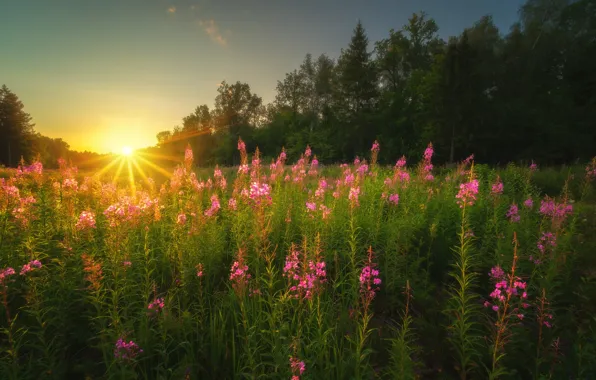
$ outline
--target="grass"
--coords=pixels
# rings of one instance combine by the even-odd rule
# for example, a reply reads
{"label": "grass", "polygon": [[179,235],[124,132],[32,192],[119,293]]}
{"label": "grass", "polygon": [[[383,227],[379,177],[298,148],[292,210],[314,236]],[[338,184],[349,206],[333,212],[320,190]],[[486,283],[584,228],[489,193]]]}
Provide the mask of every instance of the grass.
{"label": "grass", "polygon": [[[30,167],[21,174],[7,168],[0,173],[0,283],[3,299],[0,316],[0,371],[3,379],[187,379],[292,378],[312,379],[431,378],[454,379],[498,378],[503,379],[585,378],[596,372],[596,302],[596,238],[596,193],[580,168],[540,168],[536,171],[512,165],[498,170],[468,162],[451,169],[434,169],[435,180],[426,181],[424,167],[394,168],[377,166],[375,153],[370,162],[318,168],[307,155],[293,165],[264,166],[242,154],[246,172],[233,168],[195,170],[189,157],[167,178],[131,183],[128,176],[95,178],[65,165],[59,170],[39,172]],[[541,212],[541,202],[553,198],[555,207],[572,206],[572,212]],[[478,192],[461,192],[461,185],[478,179]],[[506,216],[512,204],[518,205],[519,222]],[[503,273],[505,285],[489,275],[497,266]],[[550,233],[557,240],[540,248],[538,243]],[[498,180],[504,184],[502,195],[490,191]],[[495,296],[495,289],[503,290],[503,300]],[[532,207],[523,206],[528,197],[534,201]]]}

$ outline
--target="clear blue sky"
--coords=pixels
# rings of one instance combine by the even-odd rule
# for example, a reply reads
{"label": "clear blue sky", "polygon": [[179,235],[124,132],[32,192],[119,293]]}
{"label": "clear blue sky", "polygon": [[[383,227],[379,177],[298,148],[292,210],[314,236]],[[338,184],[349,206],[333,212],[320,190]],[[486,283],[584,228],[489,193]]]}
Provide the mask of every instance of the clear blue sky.
{"label": "clear blue sky", "polygon": [[443,38],[460,33],[484,15],[490,14],[503,34],[517,19],[521,0],[389,0],[269,0],[0,0],[0,84],[5,84],[19,96],[36,124],[36,130],[51,137],[62,137],[75,149],[105,152],[129,145],[135,148],[155,144],[155,133],[175,126],[199,104],[212,105],[218,85],[222,80],[247,82],[266,103],[274,99],[277,80],[283,79],[285,73],[297,68],[308,51],[316,57],[323,52],[336,59],[342,47],[346,47],[358,19],[362,21],[371,42],[385,38],[391,28],[400,29],[412,13],[423,10],[436,20]]}

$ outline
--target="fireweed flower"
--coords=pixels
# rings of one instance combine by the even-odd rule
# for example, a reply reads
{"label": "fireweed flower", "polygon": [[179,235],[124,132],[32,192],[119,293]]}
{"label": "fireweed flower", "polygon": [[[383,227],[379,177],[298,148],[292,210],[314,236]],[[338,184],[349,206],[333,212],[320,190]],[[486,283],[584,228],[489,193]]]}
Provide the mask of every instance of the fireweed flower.
{"label": "fireweed flower", "polygon": [[[495,266],[491,270],[489,274],[490,279],[494,282],[494,290],[490,293],[491,301],[484,301],[484,307],[491,307],[493,311],[497,312],[505,309],[504,306],[509,304],[513,299],[520,303],[527,298],[527,283],[523,281],[519,277],[506,274],[499,266]],[[514,308],[513,310],[515,314],[519,319],[523,319],[524,315],[517,312],[518,308]]]}
{"label": "fireweed flower", "polygon": [[457,203],[459,204],[460,208],[464,208],[466,206],[472,206],[476,200],[476,197],[478,193],[478,180],[475,179],[466,183],[460,184],[460,189],[456,197],[458,199]]}
{"label": "fireweed flower", "polygon": [[270,195],[271,189],[269,185],[265,183],[252,182],[249,189],[248,196],[253,203],[257,205],[266,204],[271,204],[272,199]]}
{"label": "fireweed flower", "polygon": [[491,189],[491,193],[493,196],[497,196],[502,194],[503,192],[503,184],[499,176],[498,175],[496,182],[492,185]]}
{"label": "fireweed flower", "polygon": [[198,263],[196,267],[197,271],[196,275],[200,278],[201,277],[203,276],[203,272],[204,268],[202,263]]}
{"label": "fireweed flower", "polygon": [[192,165],[194,159],[193,156],[193,152],[189,144],[186,148],[185,151],[184,162],[187,169],[191,169],[190,168]]}
{"label": "fireweed flower", "polygon": [[556,236],[551,232],[543,232],[540,238],[537,243],[537,247],[542,254],[543,252],[543,254],[547,251],[548,247],[552,247],[552,248],[556,247]]}
{"label": "fireweed flower", "polygon": [[389,202],[395,204],[393,205],[397,205],[399,201],[399,195],[397,194],[391,194],[388,199],[389,199]]}
{"label": "fireweed flower", "polygon": [[318,259],[307,261],[305,255],[298,250],[292,247],[290,254],[286,258],[282,276],[287,277],[290,282],[289,290],[295,298],[304,299],[311,299],[314,294],[318,293],[321,289],[321,285],[326,282],[326,275],[325,262]]}
{"label": "fireweed flower", "polygon": [[29,272],[35,270],[33,269],[38,269],[42,267],[42,265],[40,261],[38,260],[33,260],[28,263],[24,265],[23,266],[20,272],[20,275],[24,275]]}
{"label": "fireweed flower", "polygon": [[179,214],[178,214],[176,222],[179,225],[184,225],[186,223],[187,219],[187,217],[185,213],[181,213]]}
{"label": "fireweed flower", "polygon": [[552,199],[546,196],[546,199],[542,200],[541,199],[540,212],[543,216],[551,217],[556,225],[560,225],[564,222],[568,215],[572,214],[573,210],[573,206],[571,204],[561,203],[557,203]]}
{"label": "fireweed flower", "polygon": [[214,193],[211,198],[211,207],[207,210],[204,213],[205,216],[210,217],[216,214],[217,212],[220,208],[220,203],[218,197]]}
{"label": "fireweed flower", "polygon": [[311,149],[309,145],[307,145],[304,155],[304,156],[308,158],[309,157],[310,157],[312,153],[311,150]]}
{"label": "fireweed flower", "polygon": [[235,211],[237,208],[237,202],[235,198],[230,198],[228,201],[228,208]]}
{"label": "fireweed flower", "polygon": [[514,223],[520,221],[520,217],[518,213],[519,212],[517,204],[511,204],[509,209],[506,215],[510,222]]}
{"label": "fireweed flower", "polygon": [[290,366],[293,374],[292,379],[293,380],[299,380],[301,375],[305,372],[306,367],[304,361],[300,361],[299,359],[294,357],[290,357]]}
{"label": "fireweed flower", "polygon": [[158,298],[151,302],[148,306],[148,312],[150,316],[155,316],[160,313],[159,312],[163,310],[164,306],[165,306],[163,298]]}
{"label": "fireweed flower", "polygon": [[375,140],[372,146],[371,151],[372,152],[377,152],[377,154],[380,150],[380,145],[377,140]]}
{"label": "fireweed flower", "polygon": [[360,176],[364,176],[368,171],[369,170],[369,166],[366,164],[364,163],[357,167],[357,172]]}
{"label": "fireweed flower", "polygon": [[95,214],[93,212],[87,211],[82,211],[76,224],[75,227],[78,230],[83,230],[87,229],[96,228]]}
{"label": "fireweed flower", "polygon": [[532,172],[536,171],[538,167],[537,166],[532,159],[531,164],[529,167],[530,171],[532,171]]}
{"label": "fireweed flower", "polygon": [[367,309],[370,303],[376,295],[376,292],[380,290],[381,279],[379,277],[379,272],[376,268],[376,263],[373,262],[373,252],[371,247],[369,247],[367,259],[366,264],[362,269],[359,277],[360,287],[360,293],[363,300],[364,308]]}
{"label": "fireweed flower", "polygon": [[402,169],[404,168],[406,164],[406,160],[405,156],[403,156],[396,162],[395,169]]}
{"label": "fireweed flower", "polygon": [[0,270],[0,285],[4,283],[7,278],[15,274],[16,273],[14,269],[11,267],[7,267],[7,268]]}
{"label": "fireweed flower", "polygon": [[244,294],[244,291],[248,285],[251,276],[248,272],[249,268],[244,261],[244,252],[240,249],[237,254],[236,260],[232,265],[229,278],[232,283],[232,286],[237,296],[241,297],[240,296]]}
{"label": "fireweed flower", "polygon": [[527,199],[524,202],[524,206],[527,208],[532,208],[533,206],[533,201],[531,197]]}
{"label": "fireweed flower", "polygon": [[427,147],[424,152],[423,158],[423,162],[420,164],[421,166],[422,175],[426,181],[430,181],[434,180],[434,175],[433,177],[432,172],[433,166],[431,160],[434,153],[434,152],[432,144],[431,142]]}
{"label": "fireweed flower", "polygon": [[136,343],[131,340],[128,342],[124,342],[123,338],[119,338],[115,345],[114,354],[115,358],[120,360],[129,361],[133,359],[143,352]]}
{"label": "fireweed flower", "polygon": [[352,207],[360,205],[359,204],[359,200],[358,200],[360,193],[360,187],[352,187],[350,189],[348,197],[351,203]]}

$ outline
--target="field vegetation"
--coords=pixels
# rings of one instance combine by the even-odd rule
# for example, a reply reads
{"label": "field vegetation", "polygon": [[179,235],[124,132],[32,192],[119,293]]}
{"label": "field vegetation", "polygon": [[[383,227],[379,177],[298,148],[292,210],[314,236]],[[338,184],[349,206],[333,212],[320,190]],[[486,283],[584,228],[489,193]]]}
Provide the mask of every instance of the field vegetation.
{"label": "field vegetation", "polygon": [[449,169],[433,167],[433,145],[429,144],[417,165],[409,165],[404,156],[390,167],[377,164],[381,148],[375,140],[367,158],[356,158],[352,163],[322,168],[309,146],[295,163],[286,163],[285,150],[272,162],[263,162],[257,149],[249,158],[244,141],[238,140],[239,167],[196,171],[191,148],[166,180],[157,183],[148,176],[122,181],[83,175],[62,159],[58,171],[46,172],[39,161],[3,171],[0,181],[0,371],[2,379],[223,379],[240,378],[301,379],[487,379],[586,379],[596,373],[596,322],[595,195],[596,159],[583,168],[542,169],[535,164],[494,169],[475,164],[472,156]]}

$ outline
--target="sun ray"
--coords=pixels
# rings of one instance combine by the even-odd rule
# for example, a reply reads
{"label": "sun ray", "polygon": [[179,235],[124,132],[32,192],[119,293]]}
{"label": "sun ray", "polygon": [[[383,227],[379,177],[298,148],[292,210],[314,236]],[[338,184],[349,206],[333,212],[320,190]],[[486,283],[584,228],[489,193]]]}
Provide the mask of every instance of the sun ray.
{"label": "sun ray", "polygon": [[129,158],[127,161],[128,173],[128,177],[131,190],[133,198],[136,199],[136,187],[134,175],[132,168],[131,161]]}
{"label": "sun ray", "polygon": [[121,161],[122,159],[121,157],[117,157],[112,160],[112,161],[95,173],[95,175],[97,178],[101,178],[101,176],[105,173],[113,166],[117,163]]}
{"label": "sun ray", "polygon": [[121,172],[124,164],[124,160],[123,159],[119,159],[120,163],[112,180],[113,183],[116,184],[118,182],[120,175]]}
{"label": "sun ray", "polygon": [[149,181],[147,176],[144,172],[143,170],[138,163],[136,159],[136,158],[131,159],[132,163],[145,182]]}
{"label": "sun ray", "polygon": [[144,158],[139,156],[138,158],[145,164],[154,169],[160,173],[164,175],[168,178],[170,178],[172,174],[164,169],[153,163]]}

